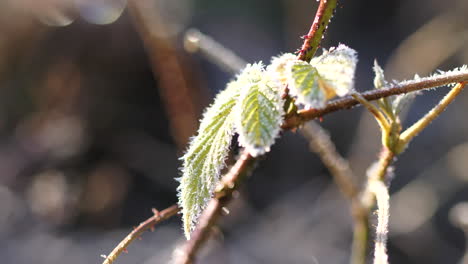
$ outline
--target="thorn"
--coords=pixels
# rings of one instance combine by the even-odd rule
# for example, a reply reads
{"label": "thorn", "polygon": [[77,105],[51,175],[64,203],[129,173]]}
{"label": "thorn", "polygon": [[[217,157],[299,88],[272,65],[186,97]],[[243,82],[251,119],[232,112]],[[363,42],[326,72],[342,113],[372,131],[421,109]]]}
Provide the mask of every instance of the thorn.
{"label": "thorn", "polygon": [[302,39],[309,39],[312,37],[308,35],[303,35],[299,37]]}
{"label": "thorn", "polygon": [[155,228],[153,224],[150,228],[150,231],[153,232],[155,231]]}
{"label": "thorn", "polygon": [[107,257],[105,254],[101,254],[100,257],[106,259]]}
{"label": "thorn", "polygon": [[153,208],[151,209],[154,215],[159,216],[160,212],[155,208]]}
{"label": "thorn", "polygon": [[128,251],[125,247],[122,251],[125,253],[128,253]]}

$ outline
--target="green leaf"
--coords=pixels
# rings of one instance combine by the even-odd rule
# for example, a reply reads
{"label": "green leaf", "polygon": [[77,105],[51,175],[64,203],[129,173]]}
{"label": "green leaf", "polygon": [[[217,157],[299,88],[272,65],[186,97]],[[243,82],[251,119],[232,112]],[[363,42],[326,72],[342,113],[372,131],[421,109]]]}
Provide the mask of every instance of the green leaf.
{"label": "green leaf", "polygon": [[212,196],[228,153],[233,134],[234,126],[232,111],[237,101],[239,93],[241,81],[230,82],[225,90],[219,93],[216,97],[213,104],[208,108],[204,114],[196,137],[191,140],[188,150],[183,157],[182,177],[178,179],[181,182],[178,188],[179,194],[179,204],[182,208],[185,235],[189,240],[191,232],[194,228],[200,214]]}
{"label": "green leaf", "polygon": [[276,57],[272,57],[270,65],[267,68],[267,74],[272,78],[278,81],[283,85],[286,85],[288,81],[291,64],[297,61],[297,56],[291,53],[286,53]]}
{"label": "green leaf", "polygon": [[354,83],[354,77],[357,61],[357,55],[356,51],[342,44],[335,48],[334,47],[327,51],[325,50],[321,56],[316,57],[311,60],[310,64],[315,67],[323,81],[319,84],[327,87],[322,87],[322,89],[334,91],[336,95],[343,96],[348,94],[353,91]]}
{"label": "green leaf", "polygon": [[291,65],[289,81],[289,86],[291,94],[297,97],[297,102],[305,105],[309,107],[321,107],[328,98],[326,91],[321,89],[319,83],[320,77],[318,72],[316,68],[306,62],[300,61],[296,61]]}
{"label": "green leaf", "polygon": [[276,138],[279,134],[284,112],[283,110],[284,102],[280,95],[280,88],[279,83],[272,80],[269,75],[263,74],[261,79],[251,83],[240,95],[239,102],[236,108],[236,130],[239,135],[239,141],[240,145],[245,147],[250,154],[255,157],[269,151]]}
{"label": "green leaf", "polygon": [[384,76],[384,71],[378,63],[377,60],[374,60],[374,64],[373,69],[375,74],[374,81],[374,87],[377,89],[382,89],[386,84],[387,83]]}

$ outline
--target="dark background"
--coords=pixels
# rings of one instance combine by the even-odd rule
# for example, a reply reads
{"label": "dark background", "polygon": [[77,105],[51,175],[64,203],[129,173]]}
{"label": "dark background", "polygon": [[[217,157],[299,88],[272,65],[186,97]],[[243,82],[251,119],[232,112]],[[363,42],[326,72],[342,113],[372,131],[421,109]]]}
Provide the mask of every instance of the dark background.
{"label": "dark background", "polygon": [[[225,72],[203,55],[186,53],[183,46],[184,31],[195,27],[220,42],[249,62],[269,61],[271,56],[297,50],[301,44],[300,36],[308,31],[317,7],[317,1],[295,0],[218,1],[206,0],[144,0],[128,3],[122,0],[0,0],[0,263],[98,263],[132,228],[151,215],[151,208],[163,209],[175,203],[179,160],[189,136],[193,135],[203,109],[233,76]],[[230,205],[230,215],[221,220],[220,229],[201,255],[201,263],[346,263],[349,259],[352,223],[348,203],[337,190],[319,159],[308,151],[306,142],[298,133],[286,132],[241,189],[241,197]],[[460,263],[465,250],[464,232],[453,223],[468,222],[468,214],[461,203],[468,199],[468,123],[466,119],[468,96],[464,92],[447,111],[416,139],[397,161],[392,185],[389,252],[391,263]],[[355,88],[361,92],[372,88],[372,65],[375,58],[385,67],[387,80],[411,78],[416,73],[424,77],[437,69],[446,70],[468,63],[468,2],[464,0],[341,1],[322,45],[327,48],[343,42],[360,53]],[[358,108],[325,116],[322,125],[329,130],[340,152],[349,159],[359,182],[364,182],[366,169],[377,157],[380,141],[377,126],[368,113]],[[175,246],[184,240],[178,215],[157,227],[155,233],[145,233],[141,241],[135,241],[117,263],[168,263]],[[410,109],[404,124],[409,125],[430,109],[448,90],[443,88],[420,95]]]}

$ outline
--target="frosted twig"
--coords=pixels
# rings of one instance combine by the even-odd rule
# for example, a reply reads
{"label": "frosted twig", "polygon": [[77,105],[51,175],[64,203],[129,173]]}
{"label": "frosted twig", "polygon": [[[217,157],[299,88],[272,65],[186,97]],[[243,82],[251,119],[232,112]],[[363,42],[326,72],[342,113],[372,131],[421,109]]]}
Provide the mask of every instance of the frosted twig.
{"label": "frosted twig", "polygon": [[383,181],[371,181],[369,184],[369,188],[376,197],[377,205],[377,215],[378,223],[376,229],[375,245],[374,258],[374,264],[387,264],[388,262],[387,247],[386,249],[389,218],[389,193],[387,187]]}
{"label": "frosted twig", "polygon": [[226,48],[221,44],[210,37],[206,35],[195,29],[190,29],[185,33],[184,42],[184,46],[186,50],[193,53],[195,52],[199,52],[208,58],[208,59],[221,68],[231,73],[236,74],[245,67],[247,63],[241,58],[231,50]]}
{"label": "frosted twig", "polygon": [[461,82],[456,85],[441,101],[422,118],[417,122],[403,132],[400,137],[400,141],[406,144],[426,127],[445,110],[450,103],[458,96],[460,92],[464,89],[466,82]]}
{"label": "frosted twig", "polygon": [[135,239],[139,238],[144,231],[154,228],[155,225],[177,214],[181,210],[176,204],[163,210],[159,212],[153,209],[154,215],[143,222],[137,227],[118,244],[105,258],[102,264],[112,264],[122,252],[125,252],[127,248]]}
{"label": "frosted twig", "polygon": [[331,174],[338,187],[345,197],[351,200],[357,196],[358,190],[353,181],[354,177],[348,162],[338,153],[334,144],[326,130],[313,121],[312,121],[305,124],[300,130],[306,139],[308,140],[311,151],[316,152]]}
{"label": "frosted twig", "polygon": [[[411,92],[429,89],[451,84],[463,82],[468,82],[468,70],[466,68],[442,74],[438,74],[430,77],[422,78],[410,81],[405,81],[401,83],[388,85],[386,88],[372,90],[359,94],[368,101],[372,101],[391,96],[393,95],[404,94]],[[288,116],[282,126],[283,129],[291,129],[299,126],[305,122],[322,116],[326,114],[345,109],[348,109],[359,104],[359,102],[351,96],[347,96],[342,98],[330,101],[324,107],[300,110],[297,114]]]}

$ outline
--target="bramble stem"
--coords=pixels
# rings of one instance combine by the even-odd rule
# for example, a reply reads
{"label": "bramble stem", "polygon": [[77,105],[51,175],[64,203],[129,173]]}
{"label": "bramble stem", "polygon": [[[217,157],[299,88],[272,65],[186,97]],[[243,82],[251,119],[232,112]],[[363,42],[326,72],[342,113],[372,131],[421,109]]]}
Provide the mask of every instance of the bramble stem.
{"label": "bramble stem", "polygon": [[139,238],[144,231],[154,228],[155,225],[177,214],[181,210],[177,205],[173,205],[159,212],[153,209],[154,215],[143,222],[137,227],[119,243],[105,259],[102,264],[112,264],[121,253],[125,252],[130,243],[132,243],[135,239]]}
{"label": "bramble stem", "polygon": [[364,98],[359,94],[358,93],[354,93],[350,95],[355,99],[365,107],[366,107],[369,112],[374,116],[382,130],[383,131],[388,132],[390,128],[390,125],[387,119],[384,115],[379,109]]}
{"label": "bramble stem", "polygon": [[209,235],[213,226],[221,215],[224,207],[227,205],[232,198],[233,193],[244,178],[248,174],[255,163],[255,159],[246,151],[242,152],[241,156],[229,171],[222,179],[216,190],[215,197],[211,199],[207,206],[202,213],[198,221],[197,226],[191,235],[191,239],[186,241],[184,245],[180,248],[176,249],[172,263],[177,264],[186,264],[193,263],[195,257],[201,247],[209,237]]}
{"label": "bramble stem", "polygon": [[353,181],[355,178],[347,160],[342,157],[337,151],[335,145],[328,134],[323,128],[313,121],[305,124],[301,129],[302,134],[308,141],[310,150],[316,153],[320,158],[322,162],[328,169],[339,189],[346,198],[353,200],[359,193],[358,189]]}
{"label": "bramble stem", "polygon": [[[223,207],[231,200],[233,191],[235,190],[243,177],[248,172],[250,167],[254,164],[255,159],[245,150],[241,153],[241,157],[226,175],[222,178],[220,188],[216,193],[216,196],[210,201],[200,217],[197,225],[192,234],[191,239],[186,242],[175,257],[174,263],[179,264],[185,264],[192,263],[194,258],[201,246],[208,238],[212,227],[221,214]],[[321,40],[324,32],[336,7],[337,0],[321,0],[312,26],[307,36],[304,41],[303,47],[298,57],[301,60],[309,60],[314,55]]]}
{"label": "bramble stem", "polygon": [[460,82],[454,87],[452,89],[441,101],[422,118],[410,127],[403,132],[400,137],[400,142],[404,148],[409,142],[425,128],[446,109],[449,104],[454,101],[454,100],[460,93],[464,88],[467,82]]}
{"label": "bramble stem", "polygon": [[[384,88],[372,90],[359,94],[368,101],[372,101],[391,96],[401,94],[438,87],[454,83],[468,82],[468,71],[462,71],[464,72],[447,73],[447,74],[424,78],[417,80],[409,81],[397,84],[390,85]],[[323,115],[341,110],[348,109],[359,104],[357,100],[350,96],[345,97],[330,101],[324,107],[300,110],[297,114],[288,116],[288,117],[284,122],[282,126],[283,129],[291,129],[299,126],[305,122],[323,116]]]}
{"label": "bramble stem", "polygon": [[[384,146],[381,153],[375,168],[371,168],[368,172],[368,179],[366,188],[362,193],[360,202],[353,207],[355,224],[354,225],[354,230],[351,264],[366,264],[366,258],[369,247],[369,236],[370,232],[369,219],[370,212],[375,204],[375,196],[373,187],[374,187],[376,183],[385,185],[385,179],[388,171],[393,161],[395,156],[393,152]],[[380,244],[378,249],[381,249],[382,244]],[[379,233],[375,240],[379,239]],[[386,239],[382,240],[386,242]]]}
{"label": "bramble stem", "polygon": [[321,41],[331,19],[335,11],[337,4],[337,0],[321,0],[315,16],[314,20],[308,33],[304,38],[304,42],[299,53],[298,60],[301,60],[309,62],[316,52],[319,47]]}
{"label": "bramble stem", "polygon": [[389,217],[389,200],[390,200],[388,188],[383,181],[374,181],[369,183],[369,187],[375,196],[377,203],[377,217],[378,221],[376,229],[375,245],[374,256],[374,264],[388,264],[387,245],[387,240]]}

